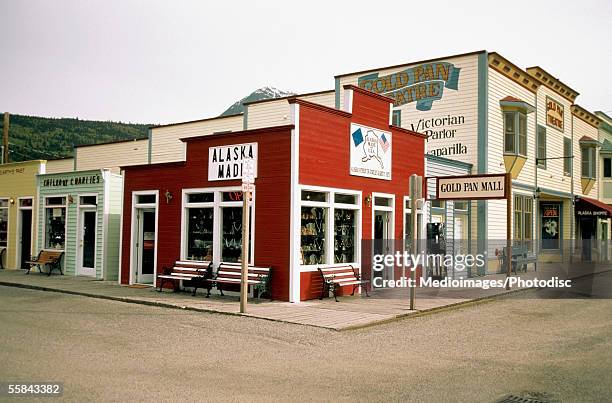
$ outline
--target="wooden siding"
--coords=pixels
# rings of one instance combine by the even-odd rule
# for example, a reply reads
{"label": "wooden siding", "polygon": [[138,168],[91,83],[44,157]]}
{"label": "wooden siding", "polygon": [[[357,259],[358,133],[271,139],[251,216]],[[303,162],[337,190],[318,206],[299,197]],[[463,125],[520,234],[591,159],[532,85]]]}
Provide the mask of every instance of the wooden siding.
{"label": "wooden siding", "polygon": [[[588,136],[594,140],[598,140],[598,129],[590,125],[579,118],[572,115],[574,135],[574,153],[575,157],[574,168],[574,190],[575,194],[592,198],[597,199],[600,197],[599,190],[599,181],[596,180],[594,185],[588,194],[583,194],[581,183],[581,177],[582,155],[579,141],[581,137]],[[603,177],[603,172],[600,171],[600,166],[596,164],[596,178]],[[595,161],[599,161],[599,149],[597,149]]]}
{"label": "wooden siding", "polygon": [[123,176],[115,174],[110,174],[107,188],[108,194],[108,205],[106,211],[105,255],[104,262],[104,274],[105,280],[114,281],[118,280],[120,242],[120,228],[123,194]]}
{"label": "wooden siding", "polygon": [[46,162],[45,167],[45,173],[49,174],[66,172],[70,172],[74,170],[74,158],[66,158],[64,159],[54,160],[50,160]]}
{"label": "wooden siding", "polygon": [[[253,129],[290,124],[291,120],[289,104],[286,98],[281,99],[261,102],[248,105],[247,122],[247,129]],[[335,101],[335,91],[302,96],[298,95],[297,98],[333,108]]]}
{"label": "wooden siding", "polygon": [[[375,192],[395,194],[394,224],[395,230],[394,237],[402,240],[403,222],[403,198],[408,195],[408,183],[410,174],[424,175],[425,138],[400,131],[389,126],[389,113],[390,103],[375,97],[354,91],[353,98],[353,113],[351,118],[304,105],[300,105],[299,120],[299,169],[299,184],[304,185],[348,189],[361,191],[364,196]],[[392,180],[388,181],[349,175],[350,148],[350,126],[352,122],[392,132]],[[321,289],[320,276],[317,272],[301,272],[300,299],[308,299],[318,297]],[[361,213],[362,239],[372,239],[372,208],[363,203]]]}
{"label": "wooden siding", "polygon": [[33,232],[33,236],[31,248],[32,254],[36,253],[36,224],[37,214],[36,207],[37,199],[36,176],[44,167],[45,161],[37,160],[33,161],[11,163],[0,165],[0,198],[5,198],[9,199],[12,197],[17,201],[12,205],[9,204],[8,219],[7,250],[4,263],[7,269],[18,269],[16,261],[17,257],[17,242],[19,242],[19,235],[17,231],[18,213],[18,197],[32,197],[34,205],[32,212]]}
{"label": "wooden siding", "polygon": [[[45,197],[72,195],[74,203],[67,202],[66,211],[66,233],[63,263],[65,274],[70,275],[77,275],[76,270],[77,261],[79,213],[79,196],[83,194],[97,194],[96,223],[96,245],[95,272],[97,278],[102,278],[103,251],[104,240],[103,236],[104,216],[104,186],[105,176],[100,170],[82,171],[59,174],[38,175],[39,195],[40,199],[38,221],[38,237],[37,250],[43,249],[45,241]],[[49,187],[41,186],[42,181],[46,179],[73,178],[94,175],[101,175],[102,179],[100,183],[61,187]]]}
{"label": "wooden siding", "polygon": [[179,140],[183,138],[193,137],[212,134],[216,132],[229,131],[241,131],[243,128],[243,115],[237,115],[229,117],[223,117],[195,122],[178,124],[152,128],[151,133],[151,162],[156,163],[182,161],[185,159],[184,148],[184,143]]}
{"label": "wooden siding", "polygon": [[110,143],[90,146],[79,147],[75,148],[76,170],[79,171],[108,168],[114,173],[119,173],[121,166],[146,164],[148,161],[148,139],[135,141]]}
{"label": "wooden siding", "polygon": [[[437,61],[453,63],[457,67],[461,69],[458,84],[458,91],[445,88],[441,99],[434,102],[430,111],[421,111],[417,110],[414,102],[399,106],[393,109],[401,111],[401,127],[412,130],[424,132],[418,126],[421,119],[427,120],[452,116],[464,116],[464,123],[460,125],[445,126],[446,129],[457,129],[454,137],[446,139],[430,139],[427,143],[427,152],[431,153],[435,150],[450,146],[456,143],[461,143],[468,148],[467,154],[447,155],[439,155],[445,157],[477,165],[477,141],[478,123],[477,119],[478,103],[478,54],[465,55]],[[375,73],[372,71],[367,73],[358,73],[340,77],[340,88],[347,84],[358,85],[358,77]],[[378,72],[380,76],[391,74],[423,63],[418,62],[390,68],[381,68]],[[340,93],[340,109],[344,109],[344,96]]]}
{"label": "wooden siding", "polygon": [[[125,284],[129,283],[130,270],[132,203],[132,192],[140,190],[159,190],[161,200],[159,204],[158,246],[156,258],[158,272],[179,258],[181,242],[182,189],[193,188],[240,186],[240,180],[220,181],[208,181],[208,147],[253,142],[258,142],[258,176],[256,180],[255,232],[255,265],[272,266],[272,290],[274,299],[288,300],[289,280],[288,266],[289,260],[290,163],[291,159],[290,128],[273,130],[269,132],[264,130],[253,133],[248,132],[187,140],[187,159],[185,164],[157,164],[141,167],[129,167],[124,171],[123,230],[121,283]],[[168,189],[175,197],[167,204],[163,196]]]}

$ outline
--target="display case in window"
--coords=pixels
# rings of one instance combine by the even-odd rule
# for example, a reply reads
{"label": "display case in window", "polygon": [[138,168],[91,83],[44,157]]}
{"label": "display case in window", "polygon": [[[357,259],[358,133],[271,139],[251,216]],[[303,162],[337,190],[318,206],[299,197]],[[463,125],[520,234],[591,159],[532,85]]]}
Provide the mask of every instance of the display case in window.
{"label": "display case in window", "polygon": [[346,263],[355,262],[355,252],[355,210],[343,209],[336,209],[334,212],[334,263]]}
{"label": "display case in window", "polygon": [[187,210],[188,216],[188,238],[187,242],[188,248],[186,257],[190,260],[208,261],[212,260],[213,248],[213,208],[190,208]]}
{"label": "display case in window", "polygon": [[0,247],[6,247],[7,245],[8,233],[7,234],[8,226],[8,209],[6,208],[0,208]]}
{"label": "display case in window", "polygon": [[318,207],[301,207],[301,264],[306,265],[314,265],[326,263],[325,252],[326,210],[326,208]]}
{"label": "display case in window", "polygon": [[45,246],[48,248],[57,249],[64,249],[65,241],[66,208],[63,207],[46,208],[46,242]]}
{"label": "display case in window", "polygon": [[[241,262],[242,246],[242,224],[243,222],[242,207],[222,207],[222,231],[221,260],[224,262]],[[253,209],[251,206],[249,217],[251,225],[249,227],[250,231],[249,242],[249,249],[253,239],[253,233],[252,228],[253,218]]]}

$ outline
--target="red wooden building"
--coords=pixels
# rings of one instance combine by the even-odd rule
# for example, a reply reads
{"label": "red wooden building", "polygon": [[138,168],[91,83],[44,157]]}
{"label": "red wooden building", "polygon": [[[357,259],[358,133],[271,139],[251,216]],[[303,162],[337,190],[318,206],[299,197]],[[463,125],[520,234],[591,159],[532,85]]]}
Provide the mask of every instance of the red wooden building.
{"label": "red wooden building", "polygon": [[237,261],[240,255],[242,217],[241,162],[246,156],[256,160],[256,192],[252,202],[250,260],[254,265],[272,267],[272,293],[274,299],[296,302],[320,296],[321,284],[317,267],[348,262],[359,268],[361,261],[361,241],[368,239],[402,239],[406,231],[408,184],[410,174],[424,175],[425,136],[391,125],[393,100],[352,86],[345,86],[346,111],[342,111],[295,98],[290,100],[292,125],[203,136],[185,139],[186,160],[182,162],[124,167],[124,211],[122,229],[121,284],[152,284],[158,272],[178,259]]}

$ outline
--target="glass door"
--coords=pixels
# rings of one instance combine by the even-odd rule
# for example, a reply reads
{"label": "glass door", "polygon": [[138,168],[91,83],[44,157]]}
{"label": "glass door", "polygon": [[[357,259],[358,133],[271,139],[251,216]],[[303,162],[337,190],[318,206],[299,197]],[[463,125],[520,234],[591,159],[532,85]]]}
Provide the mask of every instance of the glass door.
{"label": "glass door", "polygon": [[77,274],[85,276],[95,276],[96,274],[95,264],[96,256],[96,229],[97,213],[95,209],[81,209],[79,224],[79,238],[78,242],[79,248]]}
{"label": "glass door", "polygon": [[142,284],[152,284],[153,282],[155,255],[155,240],[156,236],[155,213],[155,209],[139,209],[137,211],[137,234],[136,241],[137,255],[136,282]]}

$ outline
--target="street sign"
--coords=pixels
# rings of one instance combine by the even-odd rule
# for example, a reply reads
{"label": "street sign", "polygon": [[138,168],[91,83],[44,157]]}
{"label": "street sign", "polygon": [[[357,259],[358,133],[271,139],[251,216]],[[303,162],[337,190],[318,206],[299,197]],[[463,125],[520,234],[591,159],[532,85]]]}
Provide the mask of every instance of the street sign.
{"label": "street sign", "polygon": [[488,174],[484,175],[474,175],[460,176],[436,177],[436,199],[441,200],[471,200],[494,199],[504,199],[508,198],[510,186],[509,184],[510,178],[508,174]]}
{"label": "street sign", "polygon": [[243,184],[247,183],[249,184],[253,184],[255,179],[255,160],[252,158],[245,158],[244,160],[243,158],[242,175],[242,182]]}
{"label": "street sign", "polygon": [[255,185],[252,183],[247,183],[243,182],[242,185],[242,191],[243,193],[250,192],[252,192],[251,193],[255,191]]}

